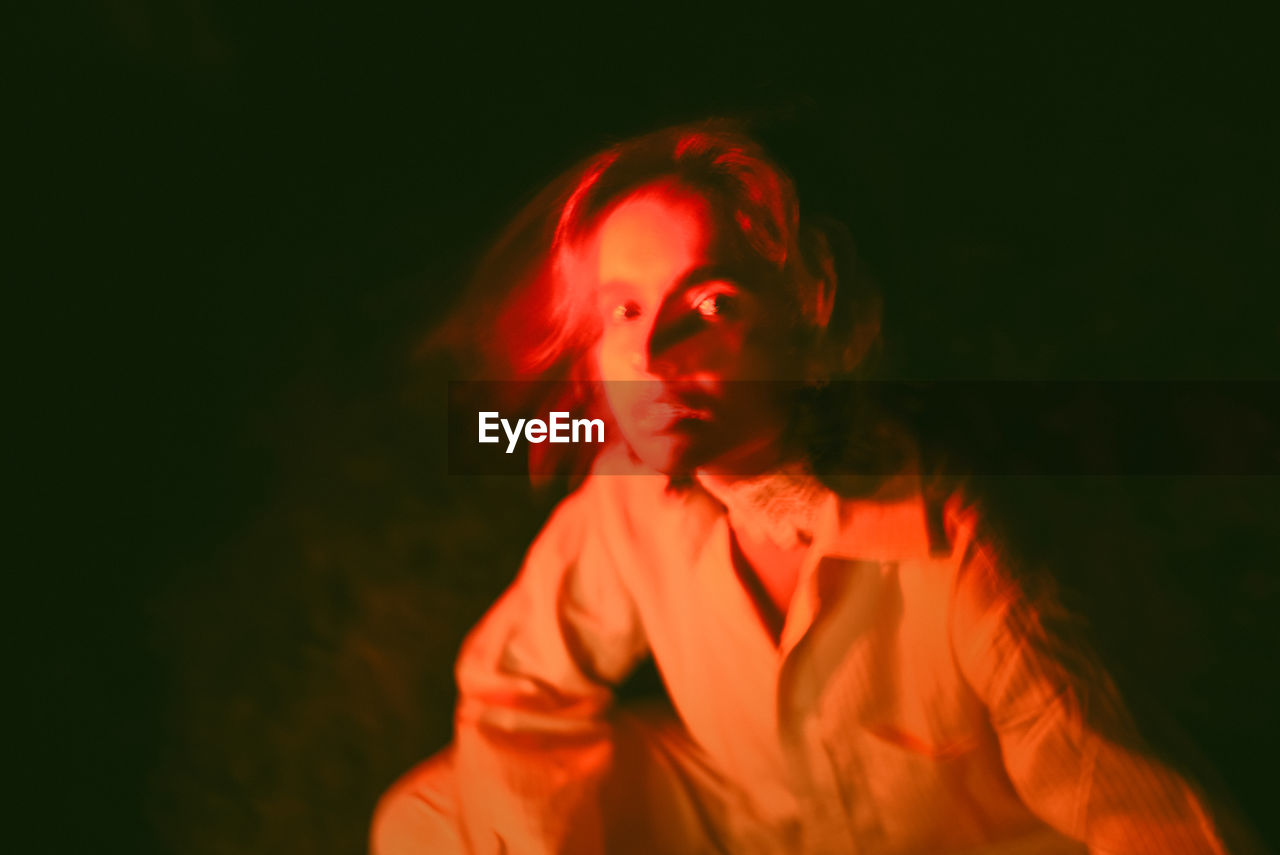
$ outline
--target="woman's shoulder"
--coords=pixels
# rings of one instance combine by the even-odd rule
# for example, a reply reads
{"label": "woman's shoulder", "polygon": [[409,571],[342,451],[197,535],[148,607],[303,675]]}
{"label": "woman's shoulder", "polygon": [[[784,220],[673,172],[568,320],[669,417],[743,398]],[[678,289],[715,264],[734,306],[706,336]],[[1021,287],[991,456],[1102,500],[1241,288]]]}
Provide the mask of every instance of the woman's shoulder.
{"label": "woman's shoulder", "polygon": [[666,475],[649,467],[635,457],[624,443],[616,442],[603,449],[595,459],[589,473],[571,494],[564,499],[557,510],[588,518],[597,532],[617,547],[641,538],[652,539],[659,530],[666,536],[679,536],[683,531],[702,531],[707,521],[720,512],[719,508],[692,479],[685,480]]}

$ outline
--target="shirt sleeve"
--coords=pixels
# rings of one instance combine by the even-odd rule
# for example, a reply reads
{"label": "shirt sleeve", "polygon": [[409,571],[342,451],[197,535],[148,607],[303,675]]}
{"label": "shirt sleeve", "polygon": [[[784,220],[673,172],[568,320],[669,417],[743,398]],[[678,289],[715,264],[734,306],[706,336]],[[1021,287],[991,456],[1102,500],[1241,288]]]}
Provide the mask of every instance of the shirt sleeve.
{"label": "shirt sleeve", "polygon": [[1052,601],[1033,603],[1020,585],[1001,569],[995,548],[979,543],[970,546],[958,575],[950,631],[953,651],[964,677],[985,704],[1011,780],[1027,806],[1059,831],[1087,844],[1091,852],[1118,855],[1223,855],[1224,847],[1200,794],[1171,768],[1136,747],[1141,744],[1106,674],[1078,650],[1056,640],[1045,624]]}
{"label": "shirt sleeve", "polygon": [[647,652],[641,624],[597,525],[600,498],[591,479],[559,505],[530,549],[515,582],[466,638],[455,670],[460,693],[455,723],[456,766],[464,835],[474,853],[589,853],[602,851],[602,830],[598,795],[612,757],[611,727],[606,715],[613,698],[612,690]]}

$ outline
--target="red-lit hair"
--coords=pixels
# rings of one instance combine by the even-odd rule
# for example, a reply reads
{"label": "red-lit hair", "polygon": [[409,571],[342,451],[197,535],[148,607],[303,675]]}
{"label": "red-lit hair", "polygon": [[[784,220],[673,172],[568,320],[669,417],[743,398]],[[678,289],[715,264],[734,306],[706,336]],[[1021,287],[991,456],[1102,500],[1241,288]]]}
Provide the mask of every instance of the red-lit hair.
{"label": "red-lit hair", "polygon": [[773,275],[770,279],[787,294],[799,345],[809,348],[814,376],[832,378],[855,373],[879,337],[881,298],[853,256],[852,243],[840,224],[803,218],[792,179],[751,138],[729,122],[719,120],[664,129],[611,146],[554,181],[516,217],[479,266],[472,289],[470,312],[481,316],[462,320],[471,330],[449,336],[455,346],[478,325],[497,328],[498,335],[486,342],[488,352],[478,355],[482,374],[499,379],[567,379],[592,342],[594,332],[566,279],[565,260],[618,202],[646,185],[669,180],[706,198],[745,252]]}

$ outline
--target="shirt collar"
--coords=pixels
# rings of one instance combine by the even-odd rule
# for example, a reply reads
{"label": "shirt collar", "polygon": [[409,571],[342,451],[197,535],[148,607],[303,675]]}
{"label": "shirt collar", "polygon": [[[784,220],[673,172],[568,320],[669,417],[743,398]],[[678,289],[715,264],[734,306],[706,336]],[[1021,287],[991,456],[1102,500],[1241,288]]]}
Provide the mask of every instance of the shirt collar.
{"label": "shirt collar", "polygon": [[788,548],[813,539],[822,521],[822,515],[829,491],[803,462],[787,464],[760,475],[724,477],[700,471],[695,475],[700,485],[726,508],[736,524],[750,526],[764,533],[778,546]]}
{"label": "shirt collar", "polygon": [[815,546],[823,554],[858,560],[890,561],[928,559],[938,544],[938,535],[931,537],[929,507],[925,499],[919,474],[912,472],[893,476],[871,495],[854,497],[840,496],[831,490]]}
{"label": "shirt collar", "polygon": [[[871,490],[843,496],[816,477],[805,463],[792,463],[758,476],[727,479],[698,473],[697,480],[702,487],[728,509],[737,524],[756,526],[784,549],[810,539],[820,555],[859,560],[890,561],[928,558],[938,543],[938,535],[931,536],[929,508],[923,494],[921,479],[916,471],[905,471],[882,481]],[[852,488],[852,483],[834,486]]]}

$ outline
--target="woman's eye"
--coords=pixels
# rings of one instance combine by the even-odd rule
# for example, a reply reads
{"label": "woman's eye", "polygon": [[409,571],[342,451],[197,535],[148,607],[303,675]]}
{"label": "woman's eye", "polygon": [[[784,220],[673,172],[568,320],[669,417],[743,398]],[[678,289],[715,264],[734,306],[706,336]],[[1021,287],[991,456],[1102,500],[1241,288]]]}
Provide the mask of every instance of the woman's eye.
{"label": "woman's eye", "polygon": [[615,306],[611,312],[612,316],[615,321],[621,321],[632,320],[640,315],[640,310],[638,305],[633,302],[626,302]]}
{"label": "woman's eye", "polygon": [[733,299],[731,295],[722,293],[705,296],[696,302],[695,308],[699,314],[706,318],[721,317],[731,314],[733,307]]}

